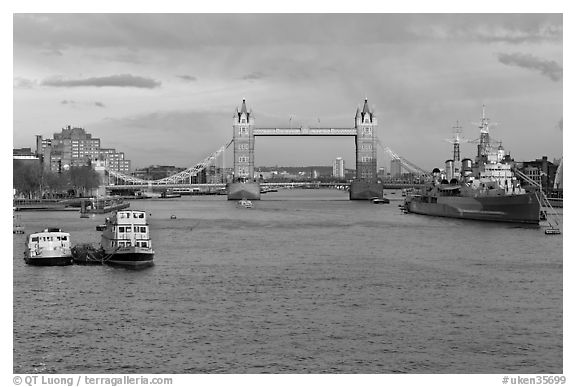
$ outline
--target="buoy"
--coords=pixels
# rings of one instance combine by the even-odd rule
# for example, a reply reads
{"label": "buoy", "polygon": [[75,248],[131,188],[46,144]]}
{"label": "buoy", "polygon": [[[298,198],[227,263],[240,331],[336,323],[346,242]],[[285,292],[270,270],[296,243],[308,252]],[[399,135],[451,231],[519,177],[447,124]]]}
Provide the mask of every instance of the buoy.
{"label": "buoy", "polygon": [[176,219],[178,218],[174,215],[171,215],[170,219]]}

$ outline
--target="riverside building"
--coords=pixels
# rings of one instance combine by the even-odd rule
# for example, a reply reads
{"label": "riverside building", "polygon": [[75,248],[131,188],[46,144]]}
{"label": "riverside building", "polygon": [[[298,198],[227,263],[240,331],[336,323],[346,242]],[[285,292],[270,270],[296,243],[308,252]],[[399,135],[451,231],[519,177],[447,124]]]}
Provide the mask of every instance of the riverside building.
{"label": "riverside building", "polygon": [[36,153],[42,158],[45,169],[55,172],[68,168],[88,165],[98,160],[104,161],[107,169],[127,174],[130,173],[131,166],[131,162],[125,158],[124,152],[118,152],[112,148],[101,148],[101,140],[98,138],[93,138],[91,134],[86,132],[84,128],[72,127],[69,125],[59,133],[54,133],[53,139],[44,139],[41,134],[36,136]]}

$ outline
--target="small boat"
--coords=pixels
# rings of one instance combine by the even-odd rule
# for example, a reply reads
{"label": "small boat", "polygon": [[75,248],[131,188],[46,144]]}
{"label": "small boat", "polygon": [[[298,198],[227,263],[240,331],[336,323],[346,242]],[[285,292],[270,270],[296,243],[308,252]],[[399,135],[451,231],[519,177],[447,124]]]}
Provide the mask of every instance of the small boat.
{"label": "small boat", "polygon": [[47,228],[44,231],[30,234],[27,239],[24,257],[26,264],[44,266],[56,266],[71,265],[73,261],[71,250],[70,234],[63,232],[58,228]]}
{"label": "small boat", "polygon": [[160,194],[160,198],[168,199],[169,198],[179,198],[181,197],[181,193],[177,193],[171,190],[167,190],[169,191],[164,191]]}
{"label": "small boat", "polygon": [[103,250],[95,247],[92,244],[84,243],[83,244],[79,244],[72,247],[72,251],[73,261],[75,264],[86,265],[94,265],[92,264],[102,265],[104,262],[104,254]]}
{"label": "small boat", "polygon": [[145,267],[153,265],[154,253],[149,232],[149,225],[147,222],[146,212],[137,210],[122,210],[116,212],[111,218],[107,218],[101,239],[101,245],[104,255],[103,260],[107,263],[113,265],[125,266],[135,268]]}
{"label": "small boat", "polygon": [[25,230],[24,226],[20,223],[20,217],[16,215],[13,215],[13,234],[24,234]]}
{"label": "small boat", "polygon": [[241,199],[237,204],[241,207],[247,208],[251,208],[253,207],[253,203],[249,200],[245,199]]}
{"label": "small boat", "polygon": [[545,234],[548,235],[556,235],[561,234],[561,233],[560,229],[556,228],[549,228],[545,230]]}
{"label": "small boat", "polygon": [[386,198],[385,198],[374,197],[369,200],[374,204],[386,204],[390,203],[390,200]]}

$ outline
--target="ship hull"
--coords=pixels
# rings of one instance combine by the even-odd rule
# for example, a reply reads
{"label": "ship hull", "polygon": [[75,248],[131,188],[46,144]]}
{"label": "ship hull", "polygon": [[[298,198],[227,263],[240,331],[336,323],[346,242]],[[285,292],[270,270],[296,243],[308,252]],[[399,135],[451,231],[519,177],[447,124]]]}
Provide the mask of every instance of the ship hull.
{"label": "ship hull", "polygon": [[70,254],[70,256],[63,256],[41,257],[35,257],[33,258],[27,257],[24,259],[26,264],[30,265],[39,266],[64,266],[73,264],[73,258]]}
{"label": "ship hull", "polygon": [[228,200],[240,200],[244,199],[251,200],[261,200],[261,195],[260,186],[258,183],[250,182],[239,182],[235,183],[229,183],[227,186]]}
{"label": "ship hull", "polygon": [[152,253],[126,253],[124,254],[114,254],[108,259],[105,262],[110,265],[130,267],[146,267],[155,265],[153,260],[154,254]]}
{"label": "ship hull", "polygon": [[[540,205],[535,194],[523,194],[521,195],[475,197],[456,196],[444,197],[411,197],[406,202],[405,207],[408,212],[425,215],[465,219],[516,223],[531,224],[538,225],[540,220]],[[438,201],[434,202],[428,202],[435,199]]]}
{"label": "ship hull", "polygon": [[134,247],[130,247],[123,251],[122,250],[118,251],[111,252],[107,254],[105,253],[105,263],[116,266],[132,267],[135,268],[146,267],[154,265],[154,252],[151,250],[145,250],[143,251],[139,248]]}

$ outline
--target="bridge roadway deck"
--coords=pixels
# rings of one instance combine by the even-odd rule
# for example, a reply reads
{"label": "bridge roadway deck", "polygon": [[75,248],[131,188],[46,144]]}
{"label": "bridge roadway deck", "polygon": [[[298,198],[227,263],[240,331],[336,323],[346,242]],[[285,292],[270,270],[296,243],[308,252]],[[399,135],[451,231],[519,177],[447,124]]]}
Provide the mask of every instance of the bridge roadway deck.
{"label": "bridge roadway deck", "polygon": [[252,132],[254,136],[355,136],[359,133],[356,128],[330,128],[308,127],[301,127],[299,128],[254,128]]}
{"label": "bridge roadway deck", "polygon": [[[135,189],[147,189],[151,188],[162,189],[187,188],[211,189],[222,189],[226,187],[226,184],[220,183],[218,184],[137,184],[115,185],[107,185],[106,189],[128,190]],[[278,183],[260,183],[261,187],[288,187],[292,188],[301,187],[331,187],[342,186],[346,187],[350,186],[350,183],[326,183],[304,182],[300,182],[286,183],[280,182]],[[393,189],[414,188],[421,187],[422,184],[394,182],[384,182],[383,185],[384,189]]]}

